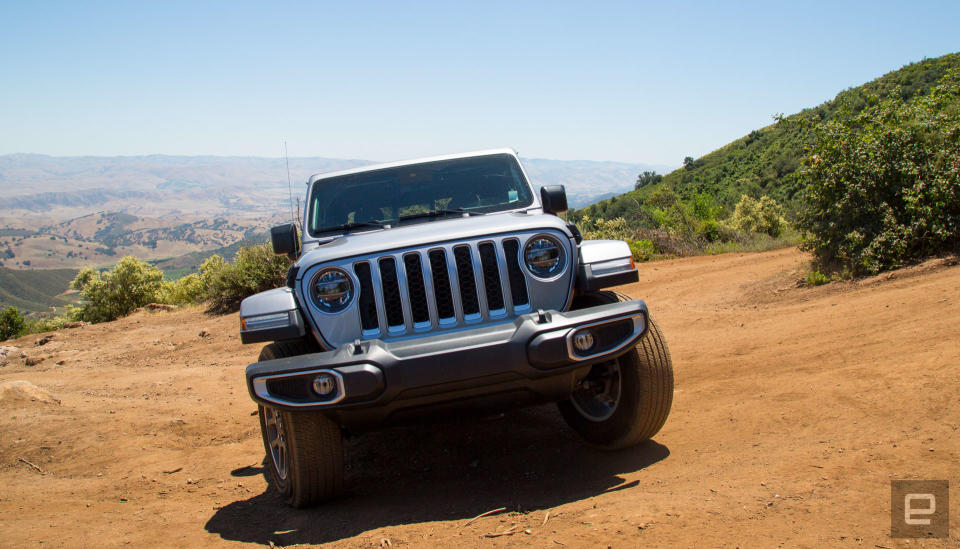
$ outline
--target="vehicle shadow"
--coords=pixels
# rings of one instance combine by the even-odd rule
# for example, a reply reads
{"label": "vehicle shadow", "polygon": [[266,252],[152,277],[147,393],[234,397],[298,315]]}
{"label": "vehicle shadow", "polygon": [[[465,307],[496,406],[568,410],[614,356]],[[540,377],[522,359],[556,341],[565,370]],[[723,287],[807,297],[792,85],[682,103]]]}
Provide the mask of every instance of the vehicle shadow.
{"label": "vehicle shadow", "polygon": [[[349,439],[345,442],[347,494],[334,501],[303,510],[289,508],[272,489],[247,500],[236,501],[218,509],[205,525],[206,530],[228,540],[281,545],[329,543],[384,526],[432,521],[469,519],[481,513],[506,506],[509,511],[546,509],[608,491],[632,488],[637,482],[626,483],[618,475],[635,472],[668,457],[669,449],[652,441],[633,448],[614,452],[598,451],[587,446],[565,426],[553,405],[516,411],[485,418],[461,418],[435,424],[398,427]],[[236,476],[247,476],[259,468],[245,467],[233,471]]]}

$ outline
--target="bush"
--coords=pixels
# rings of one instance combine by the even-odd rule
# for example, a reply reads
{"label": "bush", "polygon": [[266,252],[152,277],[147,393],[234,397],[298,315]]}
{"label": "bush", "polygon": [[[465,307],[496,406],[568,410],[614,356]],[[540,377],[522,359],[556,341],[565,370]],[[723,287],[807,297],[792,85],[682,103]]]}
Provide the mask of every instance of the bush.
{"label": "bush", "polygon": [[18,338],[24,331],[25,320],[16,307],[7,307],[0,316],[0,341]]}
{"label": "bush", "polygon": [[803,248],[813,251],[820,267],[846,270],[855,275],[872,274],[960,247],[960,71],[955,69],[948,72],[930,94],[916,96],[904,103],[897,92],[881,102],[875,97],[859,114],[843,113],[834,120],[814,126],[815,141],[806,160],[803,175],[807,182],[797,226],[809,234]]}
{"label": "bush", "polygon": [[785,221],[782,216],[782,208],[774,199],[768,196],[764,196],[757,200],[748,195],[743,195],[736,206],[733,214],[730,219],[731,226],[739,231],[747,233],[763,233],[777,238],[782,232]]}
{"label": "bush", "polygon": [[653,242],[648,239],[642,239],[629,242],[630,250],[635,261],[649,261],[656,255],[657,250]]}
{"label": "bush", "polygon": [[227,263],[220,255],[213,255],[201,264],[199,278],[204,298],[209,302],[211,312],[227,312],[236,309],[244,298],[259,292],[285,285],[286,275],[291,261],[284,256],[274,255],[270,244],[263,244],[239,249],[233,264]]}
{"label": "bush", "polygon": [[48,332],[63,329],[66,323],[70,321],[79,319],[79,310],[68,305],[67,310],[63,315],[47,317],[47,316],[34,319],[27,319],[23,334],[30,334]]}
{"label": "bush", "polygon": [[85,302],[83,306],[77,313],[78,319],[93,322],[101,322],[110,321],[129,314],[135,309],[152,302],[160,302],[163,275],[160,270],[132,256],[126,256],[114,267],[108,271],[101,273],[91,268],[86,268],[80,271],[71,283],[71,288],[79,290]]}
{"label": "bush", "polygon": [[161,301],[168,304],[183,305],[198,303],[204,300],[205,290],[199,274],[193,273],[182,277],[174,281],[164,282],[161,291]]}
{"label": "bush", "polygon": [[825,274],[817,270],[813,270],[808,273],[805,279],[806,285],[811,286],[817,286],[825,284],[829,282],[829,278]]}
{"label": "bush", "polygon": [[631,228],[625,219],[621,217],[610,219],[597,218],[596,221],[585,215],[581,219],[579,223],[579,227],[585,240],[622,240],[627,241],[632,240],[635,235],[635,231]]}

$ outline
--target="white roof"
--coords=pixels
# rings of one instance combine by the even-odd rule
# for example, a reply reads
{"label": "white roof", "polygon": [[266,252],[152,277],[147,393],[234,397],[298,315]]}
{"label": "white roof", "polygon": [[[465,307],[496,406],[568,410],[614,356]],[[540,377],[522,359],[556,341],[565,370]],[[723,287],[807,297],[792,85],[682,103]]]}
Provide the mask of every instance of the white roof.
{"label": "white roof", "polygon": [[398,167],[407,165],[464,158],[486,156],[498,154],[508,154],[516,157],[516,151],[510,148],[493,149],[436,156],[390,162],[370,165],[331,172],[313,174],[308,181],[308,185],[318,180],[352,174],[382,169]]}

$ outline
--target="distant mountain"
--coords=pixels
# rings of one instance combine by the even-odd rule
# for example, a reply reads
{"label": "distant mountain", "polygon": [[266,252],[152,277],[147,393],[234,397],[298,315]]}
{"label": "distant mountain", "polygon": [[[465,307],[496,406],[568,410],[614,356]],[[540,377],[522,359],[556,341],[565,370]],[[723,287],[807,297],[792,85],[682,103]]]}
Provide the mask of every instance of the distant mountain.
{"label": "distant mountain", "polygon": [[[60,157],[31,154],[0,155],[0,198],[7,202],[2,215],[6,218],[42,214],[44,218],[68,219],[101,210],[118,211],[140,216],[193,215],[205,216],[236,215],[251,217],[268,216],[281,209],[289,209],[286,166],[283,158],[214,157],[204,156]],[[290,158],[290,169],[296,195],[302,194],[303,182],[311,173],[349,168],[369,163],[363,160],[316,158]]]}
{"label": "distant mountain", "polygon": [[[189,215],[238,215],[257,217],[289,210],[286,165],[283,158],[186,156],[78,157],[55,157],[33,154],[0,155],[0,197],[5,203],[3,217],[38,216],[66,219],[100,210],[119,211],[140,216]],[[524,164],[536,185],[566,184],[572,207],[587,205],[605,194],[623,192],[630,189],[639,172],[649,169],[666,170],[664,166],[610,162],[525,159]],[[302,196],[304,181],[313,173],[334,171],[374,163],[365,159],[290,158],[290,170],[295,196]]]}

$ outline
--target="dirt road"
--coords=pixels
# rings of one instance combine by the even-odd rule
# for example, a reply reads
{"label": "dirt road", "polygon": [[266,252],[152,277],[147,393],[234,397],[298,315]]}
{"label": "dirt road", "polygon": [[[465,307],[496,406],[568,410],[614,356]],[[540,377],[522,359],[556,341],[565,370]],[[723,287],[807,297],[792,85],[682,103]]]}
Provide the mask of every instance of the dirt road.
{"label": "dirt road", "polygon": [[[237,316],[207,317],[198,310],[138,314],[117,322],[63,331],[41,347],[32,335],[13,343],[44,362],[29,367],[17,359],[0,368],[0,382],[25,379],[56,394],[62,404],[0,401],[0,546],[9,547],[217,546],[244,543],[346,547],[417,546],[499,547],[772,546],[895,547],[906,543],[889,537],[890,479],[949,479],[953,485],[952,537],[948,540],[914,540],[909,546],[958,546],[960,538],[960,390],[960,268],[942,260],[862,282],[799,289],[795,283],[805,256],[793,250],[693,258],[642,265],[640,282],[622,289],[646,300],[667,337],[674,359],[677,386],[672,414],[654,442],[626,451],[605,454],[583,446],[550,406],[469,422],[399,428],[352,439],[347,443],[349,495],[336,502],[304,511],[286,509],[267,489],[261,475],[262,448],[253,406],[244,388],[242,369],[259,351],[239,344]],[[472,517],[503,506],[508,511],[464,524]]]}

